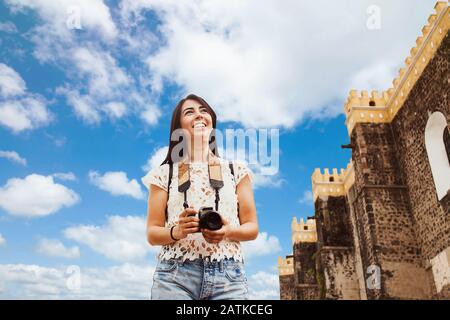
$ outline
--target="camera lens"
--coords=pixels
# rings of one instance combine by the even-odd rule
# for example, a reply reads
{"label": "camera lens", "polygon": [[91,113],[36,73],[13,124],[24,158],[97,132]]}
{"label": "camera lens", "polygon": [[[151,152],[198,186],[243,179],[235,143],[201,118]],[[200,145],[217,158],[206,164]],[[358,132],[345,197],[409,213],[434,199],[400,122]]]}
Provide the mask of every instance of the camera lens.
{"label": "camera lens", "polygon": [[209,208],[205,208],[207,209],[200,210],[199,213],[199,222],[200,228],[205,229],[213,230],[217,230],[221,228],[223,224],[220,215],[215,211]]}

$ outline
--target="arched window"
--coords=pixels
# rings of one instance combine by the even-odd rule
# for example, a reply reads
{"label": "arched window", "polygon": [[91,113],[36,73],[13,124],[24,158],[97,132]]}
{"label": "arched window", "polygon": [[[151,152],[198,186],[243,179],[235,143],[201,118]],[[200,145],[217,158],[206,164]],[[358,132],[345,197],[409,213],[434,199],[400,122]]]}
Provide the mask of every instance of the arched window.
{"label": "arched window", "polygon": [[445,197],[450,188],[450,169],[449,154],[450,146],[447,120],[441,112],[435,112],[429,117],[425,131],[425,143],[428,157],[438,198],[440,200]]}

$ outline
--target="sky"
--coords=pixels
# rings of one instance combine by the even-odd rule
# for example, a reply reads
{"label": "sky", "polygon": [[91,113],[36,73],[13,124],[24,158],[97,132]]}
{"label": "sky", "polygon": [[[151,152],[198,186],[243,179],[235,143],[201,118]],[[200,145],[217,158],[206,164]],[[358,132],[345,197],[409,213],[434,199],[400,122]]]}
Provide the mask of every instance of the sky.
{"label": "sky", "polygon": [[340,1],[256,1],[210,0],[206,1],[144,0],[105,1],[101,0],[1,0],[0,5],[0,299],[149,299],[158,248],[146,244],[145,231],[148,192],[140,178],[160,162],[168,144],[171,113],[177,102],[191,92],[204,98],[218,114],[218,129],[276,129],[279,133],[279,167],[272,175],[265,175],[261,164],[252,166],[255,175],[254,190],[260,233],[255,241],[243,243],[251,299],[279,299],[277,257],[292,253],[291,220],[314,215],[311,187],[311,175],[315,168],[345,168],[351,157],[350,151],[340,146],[349,143],[343,108],[349,89],[387,91],[433,10],[435,2],[430,0]]}

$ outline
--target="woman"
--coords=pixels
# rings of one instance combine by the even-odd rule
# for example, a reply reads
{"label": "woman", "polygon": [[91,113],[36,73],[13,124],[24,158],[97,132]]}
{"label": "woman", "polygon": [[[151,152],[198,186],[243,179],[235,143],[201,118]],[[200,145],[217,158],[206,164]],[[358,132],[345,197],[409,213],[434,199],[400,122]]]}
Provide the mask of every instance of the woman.
{"label": "woman", "polygon": [[[257,239],[258,231],[258,224],[251,182],[252,174],[245,164],[236,162],[230,163],[219,157],[214,136],[216,125],[216,114],[204,99],[192,94],[180,101],[173,112],[170,131],[171,136],[168,153],[162,165],[149,172],[142,180],[149,189],[147,229],[147,240],[152,245],[161,245],[151,291],[151,299],[214,299],[218,300],[239,299],[248,299],[248,288],[240,242]],[[222,225],[217,231],[199,227],[199,218],[197,214],[200,207],[208,206],[213,207],[215,203]],[[181,130],[184,147],[181,152],[177,150],[179,143],[172,137]],[[213,184],[212,175],[218,176],[217,180],[223,180],[222,187]]]}

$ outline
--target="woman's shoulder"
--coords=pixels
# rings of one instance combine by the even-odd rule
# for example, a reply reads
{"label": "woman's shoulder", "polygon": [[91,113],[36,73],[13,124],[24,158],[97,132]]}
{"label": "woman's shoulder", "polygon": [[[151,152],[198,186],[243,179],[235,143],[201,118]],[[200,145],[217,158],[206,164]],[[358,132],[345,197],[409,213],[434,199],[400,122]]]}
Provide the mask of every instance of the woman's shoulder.
{"label": "woman's shoulder", "polygon": [[254,175],[248,164],[245,161],[241,160],[234,160],[228,161],[230,160],[225,160],[228,165],[232,164],[233,169],[235,178],[236,180],[236,184],[239,184],[246,175],[248,175],[252,183],[254,179]]}
{"label": "woman's shoulder", "polygon": [[149,189],[151,184],[155,185],[167,191],[168,182],[170,167],[170,165],[166,163],[159,166],[154,167],[150,170],[149,170],[147,174],[141,178],[142,183]]}

